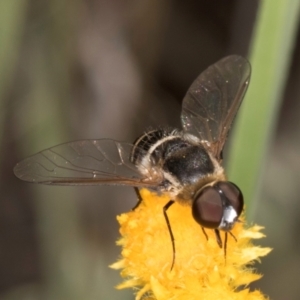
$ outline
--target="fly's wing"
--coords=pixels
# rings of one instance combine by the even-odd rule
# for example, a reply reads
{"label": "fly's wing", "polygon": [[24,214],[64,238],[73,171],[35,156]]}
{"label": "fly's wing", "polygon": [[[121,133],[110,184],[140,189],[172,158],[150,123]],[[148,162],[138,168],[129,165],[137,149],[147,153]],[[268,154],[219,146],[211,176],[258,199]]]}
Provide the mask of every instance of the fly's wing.
{"label": "fly's wing", "polygon": [[[148,170],[140,164],[139,168],[130,161],[133,145],[119,142],[109,139],[101,139],[99,140],[84,140],[66,143],[45,150],[23,160],[15,166],[14,172],[17,177],[23,180],[35,183],[39,183],[53,185],[88,185],[111,184],[121,184],[142,187],[157,186],[162,180],[159,174],[153,174],[153,170]],[[147,176],[142,174],[148,172]]]}
{"label": "fly's wing", "polygon": [[233,55],[222,59],[204,71],[192,84],[183,100],[181,119],[184,131],[198,137],[203,142],[207,145],[209,149],[216,158],[220,160],[221,153],[229,130],[247,89],[249,83],[251,72],[251,67],[248,61],[244,58],[239,56]]}

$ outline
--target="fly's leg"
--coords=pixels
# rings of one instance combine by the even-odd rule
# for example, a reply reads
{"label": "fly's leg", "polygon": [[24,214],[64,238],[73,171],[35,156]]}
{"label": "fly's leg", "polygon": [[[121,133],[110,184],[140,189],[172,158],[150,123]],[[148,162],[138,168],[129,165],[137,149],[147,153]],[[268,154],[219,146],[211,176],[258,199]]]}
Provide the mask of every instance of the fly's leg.
{"label": "fly's leg", "polygon": [[[215,231],[216,239],[219,246],[221,248],[223,247],[222,242],[221,236],[220,235],[220,231],[217,229],[213,230]],[[227,242],[228,234],[229,233],[225,232],[224,247],[224,252],[225,264],[226,262]]]}
{"label": "fly's leg", "polygon": [[220,248],[222,248],[222,240],[220,235],[220,231],[217,229],[214,230],[216,236],[216,240]]}
{"label": "fly's leg", "polygon": [[132,208],[132,212],[133,211],[140,205],[142,201],[142,197],[141,196],[138,188],[136,187],[134,187],[134,190],[137,196],[138,200],[138,201],[134,207]]}
{"label": "fly's leg", "polygon": [[[172,204],[174,204],[175,201],[171,200],[163,207],[163,212],[164,216],[167,226],[170,236],[171,240],[173,253],[173,257],[172,261],[171,270],[173,269],[175,261],[175,247],[174,236],[172,231],[167,213],[167,211]],[[139,192],[139,189],[135,187],[134,189],[136,193],[138,200],[137,204],[132,208],[132,211],[134,211],[141,203],[143,201],[141,196]]]}
{"label": "fly's leg", "polygon": [[235,237],[231,231],[227,232],[233,237],[236,242],[237,242],[237,238]]}
{"label": "fly's leg", "polygon": [[227,244],[228,234],[229,233],[225,232],[224,246],[224,250],[225,264],[226,262],[227,248]]}
{"label": "fly's leg", "polygon": [[204,228],[204,227],[201,226],[202,231],[205,236],[207,241],[208,241],[208,236]]}
{"label": "fly's leg", "polygon": [[171,240],[173,253],[173,257],[172,261],[171,270],[173,269],[175,261],[175,254],[176,254],[175,250],[175,246],[174,237],[170,224],[169,219],[167,213],[167,211],[170,207],[172,205],[176,202],[172,200],[170,200],[163,208],[163,212],[166,222],[170,236]]}

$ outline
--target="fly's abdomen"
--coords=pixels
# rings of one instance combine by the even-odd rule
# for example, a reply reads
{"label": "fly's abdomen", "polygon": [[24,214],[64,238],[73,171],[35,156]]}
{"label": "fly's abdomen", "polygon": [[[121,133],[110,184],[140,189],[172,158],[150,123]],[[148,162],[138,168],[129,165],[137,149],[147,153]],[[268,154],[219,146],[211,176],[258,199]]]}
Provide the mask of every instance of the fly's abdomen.
{"label": "fly's abdomen", "polygon": [[163,147],[161,147],[165,142],[176,137],[174,134],[176,132],[172,129],[159,129],[151,131],[146,133],[140,137],[135,141],[133,149],[131,155],[131,161],[137,165],[147,159],[152,161],[152,163],[159,164],[159,162],[163,157]]}

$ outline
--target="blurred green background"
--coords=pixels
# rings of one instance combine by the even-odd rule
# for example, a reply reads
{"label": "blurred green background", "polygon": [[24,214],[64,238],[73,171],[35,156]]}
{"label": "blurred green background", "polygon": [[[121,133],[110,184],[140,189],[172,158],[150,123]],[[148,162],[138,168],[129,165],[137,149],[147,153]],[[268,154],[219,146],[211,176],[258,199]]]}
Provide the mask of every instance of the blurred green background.
{"label": "blurred green background", "polygon": [[[180,111],[181,101],[188,87],[201,71],[224,56],[234,54],[253,57],[259,1],[158,0],[132,1],[79,0],[65,1],[2,0],[0,4],[0,120],[1,165],[0,230],[0,299],[57,299],[135,299],[131,291],[117,291],[113,287],[122,281],[117,272],[107,267],[120,256],[120,249],[114,244],[119,235],[116,215],[131,209],[137,201],[132,188],[120,187],[60,187],[31,185],[16,179],[12,172],[14,165],[23,158],[51,146],[72,140],[107,137],[123,141],[132,141],[147,129],[161,125],[180,126]],[[249,221],[265,226],[267,237],[261,243],[275,250],[256,267],[265,276],[252,287],[260,289],[272,299],[299,299],[300,255],[299,229],[300,225],[300,186],[299,182],[300,166],[300,45],[296,26],[293,33],[282,29],[282,46],[289,45],[289,51],[276,48],[284,57],[279,62],[275,72],[281,76],[272,82],[275,92],[281,82],[284,87],[274,110],[270,105],[272,122],[268,119],[257,120],[255,115],[249,124],[260,134],[265,124],[269,126],[268,135],[261,143],[262,158],[255,188],[252,192],[255,202]],[[255,136],[244,135],[248,141],[244,151],[248,154]],[[253,67],[267,68],[264,60],[254,60]],[[261,40],[267,40],[276,28],[272,25]],[[228,165],[228,148],[223,155]],[[255,101],[266,101],[255,94]],[[246,157],[249,167],[255,163]],[[296,15],[293,22],[299,23]],[[287,21],[292,19],[289,13]],[[238,155],[243,155],[241,148]]]}

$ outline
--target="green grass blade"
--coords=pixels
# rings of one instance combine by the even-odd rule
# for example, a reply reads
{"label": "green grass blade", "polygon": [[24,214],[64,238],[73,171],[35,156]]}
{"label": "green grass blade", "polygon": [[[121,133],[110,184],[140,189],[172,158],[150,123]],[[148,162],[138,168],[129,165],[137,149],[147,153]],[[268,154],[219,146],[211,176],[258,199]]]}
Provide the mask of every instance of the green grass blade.
{"label": "green grass blade", "polygon": [[252,212],[260,190],[260,183],[263,171],[263,167],[267,156],[267,152],[273,135],[277,117],[287,78],[299,21],[300,0],[267,0],[260,2],[250,53],[250,60],[252,67],[252,76],[248,92],[245,99],[238,116],[233,135],[228,166],[228,173],[230,180],[238,184],[243,191],[246,203],[248,216]]}

